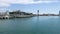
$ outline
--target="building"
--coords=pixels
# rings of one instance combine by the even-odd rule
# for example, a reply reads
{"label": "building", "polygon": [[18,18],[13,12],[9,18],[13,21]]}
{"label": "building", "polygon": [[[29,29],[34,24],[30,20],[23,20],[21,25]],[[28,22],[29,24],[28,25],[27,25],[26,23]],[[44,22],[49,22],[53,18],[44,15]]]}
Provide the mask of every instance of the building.
{"label": "building", "polygon": [[39,17],[39,10],[37,10],[37,14]]}
{"label": "building", "polygon": [[60,15],[60,10],[59,12],[59,17]]}
{"label": "building", "polygon": [[10,16],[17,17],[30,17],[34,15],[31,13],[21,12],[23,11],[18,10],[17,11],[9,12]]}

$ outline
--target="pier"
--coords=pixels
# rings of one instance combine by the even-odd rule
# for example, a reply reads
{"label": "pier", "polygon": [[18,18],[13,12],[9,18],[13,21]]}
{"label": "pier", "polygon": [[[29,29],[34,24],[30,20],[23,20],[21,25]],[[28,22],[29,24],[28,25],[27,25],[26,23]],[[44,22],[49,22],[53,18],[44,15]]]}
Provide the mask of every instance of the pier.
{"label": "pier", "polygon": [[0,19],[9,19],[9,16],[0,16]]}

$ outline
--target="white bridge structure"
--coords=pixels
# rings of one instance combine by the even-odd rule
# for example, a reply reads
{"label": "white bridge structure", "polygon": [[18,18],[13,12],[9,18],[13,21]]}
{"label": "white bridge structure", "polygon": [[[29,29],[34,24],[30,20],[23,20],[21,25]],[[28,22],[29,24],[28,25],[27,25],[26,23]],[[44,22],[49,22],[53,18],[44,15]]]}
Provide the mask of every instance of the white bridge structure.
{"label": "white bridge structure", "polygon": [[0,12],[0,19],[8,19],[10,17],[8,12]]}

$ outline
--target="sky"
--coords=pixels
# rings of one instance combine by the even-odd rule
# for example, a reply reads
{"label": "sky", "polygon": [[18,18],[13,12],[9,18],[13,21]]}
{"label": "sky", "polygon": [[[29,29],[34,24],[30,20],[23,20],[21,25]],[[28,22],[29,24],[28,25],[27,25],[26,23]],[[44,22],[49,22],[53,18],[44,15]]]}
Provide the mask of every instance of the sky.
{"label": "sky", "polygon": [[49,13],[54,14],[58,14],[60,9],[60,0],[0,0],[0,12],[5,12],[7,10],[11,11],[14,10],[20,10],[24,12],[28,12],[32,13],[37,14],[37,10],[39,10],[40,15],[41,14],[45,13],[43,14],[47,13],[45,14],[51,14]]}

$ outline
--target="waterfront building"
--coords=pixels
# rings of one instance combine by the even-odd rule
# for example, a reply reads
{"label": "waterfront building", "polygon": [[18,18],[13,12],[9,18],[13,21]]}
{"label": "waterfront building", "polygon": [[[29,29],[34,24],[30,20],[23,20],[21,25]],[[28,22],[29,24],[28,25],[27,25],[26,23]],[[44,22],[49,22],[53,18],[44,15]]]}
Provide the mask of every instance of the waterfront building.
{"label": "waterfront building", "polygon": [[59,17],[60,15],[60,10],[59,12]]}
{"label": "waterfront building", "polygon": [[18,10],[18,11],[9,12],[10,15],[32,15],[32,13],[30,13],[22,12]]}
{"label": "waterfront building", "polygon": [[37,15],[39,15],[39,10],[37,10]]}
{"label": "waterfront building", "polygon": [[9,12],[10,16],[17,17],[30,17],[34,15],[31,13],[21,12],[23,11],[18,10],[17,11]]}

